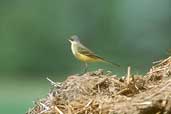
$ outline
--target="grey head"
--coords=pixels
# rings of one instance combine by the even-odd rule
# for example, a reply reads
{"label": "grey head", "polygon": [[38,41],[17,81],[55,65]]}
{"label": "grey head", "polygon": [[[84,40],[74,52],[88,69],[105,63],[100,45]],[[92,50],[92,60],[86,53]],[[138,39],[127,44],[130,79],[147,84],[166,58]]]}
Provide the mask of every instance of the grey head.
{"label": "grey head", "polygon": [[69,41],[72,42],[80,42],[80,40],[78,36],[76,35],[74,35],[70,37]]}

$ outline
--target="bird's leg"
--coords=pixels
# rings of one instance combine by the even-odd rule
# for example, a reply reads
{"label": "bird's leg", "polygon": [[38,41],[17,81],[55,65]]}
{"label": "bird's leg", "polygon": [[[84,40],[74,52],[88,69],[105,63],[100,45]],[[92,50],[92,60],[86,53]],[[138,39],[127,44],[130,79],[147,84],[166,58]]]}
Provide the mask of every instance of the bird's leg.
{"label": "bird's leg", "polygon": [[84,72],[83,72],[80,74],[78,75],[80,76],[86,73],[88,68],[88,65],[85,61],[85,67]]}
{"label": "bird's leg", "polygon": [[88,65],[85,61],[85,69],[84,73],[86,73],[88,68]]}

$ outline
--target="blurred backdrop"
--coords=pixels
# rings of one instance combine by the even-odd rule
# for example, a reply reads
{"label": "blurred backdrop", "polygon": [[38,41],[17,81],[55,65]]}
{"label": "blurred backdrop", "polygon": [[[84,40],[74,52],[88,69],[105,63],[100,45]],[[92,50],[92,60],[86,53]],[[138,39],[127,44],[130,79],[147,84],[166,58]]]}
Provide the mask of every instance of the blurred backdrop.
{"label": "blurred backdrop", "polygon": [[99,55],[109,60],[120,64],[123,68],[116,68],[106,64],[101,63],[89,64],[89,72],[100,68],[111,71],[120,76],[125,74],[127,66],[131,65],[133,70],[132,72],[136,74],[145,74],[150,67],[152,62],[168,56],[167,54],[167,49],[171,48],[171,4],[170,0],[106,0],[55,0],[1,0],[0,3],[0,102],[0,113],[9,114],[23,114],[32,106],[34,101],[45,96],[49,90],[50,85],[46,78],[47,77],[55,81],[61,81],[65,79],[70,75],[82,72],[84,67],[81,63],[74,58],[71,52],[69,43],[67,40],[70,36],[75,34],[79,36],[84,44]]}

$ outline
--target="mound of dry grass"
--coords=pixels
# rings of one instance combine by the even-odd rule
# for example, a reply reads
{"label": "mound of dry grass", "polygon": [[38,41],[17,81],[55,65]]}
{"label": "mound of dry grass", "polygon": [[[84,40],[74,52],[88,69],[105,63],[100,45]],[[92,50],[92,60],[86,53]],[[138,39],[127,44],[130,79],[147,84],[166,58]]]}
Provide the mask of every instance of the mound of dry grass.
{"label": "mound of dry grass", "polygon": [[29,114],[171,114],[171,77],[170,79],[171,71],[171,57],[167,58],[167,59],[159,61],[152,67],[148,73],[144,76],[131,75],[130,67],[128,67],[128,74],[123,78],[119,78],[114,75],[109,75],[111,74],[106,73],[102,70],[87,73],[81,76],[75,76],[77,75],[69,76],[63,83],[56,83],[48,79],[53,85],[53,89],[48,93],[47,97],[35,102],[35,106],[26,113]]}

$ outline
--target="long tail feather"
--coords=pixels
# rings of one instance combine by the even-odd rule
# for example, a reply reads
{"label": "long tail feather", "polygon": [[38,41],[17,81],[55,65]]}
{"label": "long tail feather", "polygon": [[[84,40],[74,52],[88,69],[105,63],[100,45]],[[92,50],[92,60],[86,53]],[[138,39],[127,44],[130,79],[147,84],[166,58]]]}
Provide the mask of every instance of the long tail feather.
{"label": "long tail feather", "polygon": [[114,66],[120,67],[120,65],[119,64],[108,61],[109,60],[102,59],[102,61],[110,64]]}

